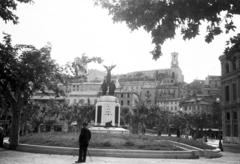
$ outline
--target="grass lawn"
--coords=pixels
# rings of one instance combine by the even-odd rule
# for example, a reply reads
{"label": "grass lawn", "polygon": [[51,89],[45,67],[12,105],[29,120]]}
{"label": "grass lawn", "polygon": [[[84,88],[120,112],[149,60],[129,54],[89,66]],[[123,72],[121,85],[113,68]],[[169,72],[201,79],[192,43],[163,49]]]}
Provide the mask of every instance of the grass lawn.
{"label": "grass lawn", "polygon": [[[92,137],[91,141],[89,145],[90,148],[116,149],[131,149],[154,150],[163,150],[168,151],[181,150],[180,148],[176,147],[170,142],[166,141],[162,142],[157,142],[154,140],[168,140],[175,141],[188,144],[202,149],[214,149],[214,148],[203,143],[196,141],[173,137],[165,137],[141,135],[125,134],[100,134],[92,133]],[[48,133],[34,133],[23,136],[20,137],[20,143],[26,144],[41,145],[49,146],[72,147],[78,147],[78,143],[79,133],[75,132],[50,132]]]}

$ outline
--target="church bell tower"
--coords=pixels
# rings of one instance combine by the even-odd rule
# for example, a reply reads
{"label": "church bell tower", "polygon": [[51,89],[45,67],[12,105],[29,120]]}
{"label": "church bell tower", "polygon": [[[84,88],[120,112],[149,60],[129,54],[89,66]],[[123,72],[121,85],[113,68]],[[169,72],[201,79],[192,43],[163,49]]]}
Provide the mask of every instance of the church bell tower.
{"label": "church bell tower", "polygon": [[171,67],[175,67],[178,66],[178,53],[174,52],[172,54],[171,52],[172,59],[171,63]]}

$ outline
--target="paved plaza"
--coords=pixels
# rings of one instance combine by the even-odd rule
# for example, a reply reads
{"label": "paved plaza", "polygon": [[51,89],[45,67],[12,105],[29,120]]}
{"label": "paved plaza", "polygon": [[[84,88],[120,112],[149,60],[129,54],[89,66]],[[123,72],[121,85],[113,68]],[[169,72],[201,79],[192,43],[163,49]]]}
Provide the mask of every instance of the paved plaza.
{"label": "paved plaza", "polygon": [[[160,159],[138,158],[124,158],[102,157],[91,157],[87,156],[87,160],[86,163],[99,164],[105,164],[109,163],[109,164],[113,163],[114,164],[160,164],[190,164],[194,163],[195,164],[219,164],[223,163],[236,164],[240,164],[240,146],[235,144],[224,144],[224,152],[222,152],[223,156],[219,158],[208,159],[202,157],[198,159]],[[18,163],[25,164],[54,164],[52,163],[61,164],[74,164],[78,157],[77,156],[63,155],[40,154],[33,153],[29,153],[16,151],[12,151],[0,148],[0,164],[20,164]],[[218,145],[218,140],[215,140],[209,139],[207,144],[217,147]]]}
{"label": "paved plaza", "polygon": [[[223,151],[223,156],[220,158],[206,159],[208,158],[190,159],[157,159],[135,158],[123,158],[101,157],[91,157],[91,160],[88,155],[86,163],[99,164],[108,164],[106,163],[112,164],[110,163],[117,164],[193,164],[191,163],[198,164],[223,164],[227,163],[234,164],[239,164],[240,162],[240,155],[236,153],[224,152]],[[74,164],[77,159],[77,156],[61,155],[39,154],[22,152],[6,150],[4,149],[0,149],[0,164],[54,164]]]}
{"label": "paved plaza", "polygon": [[[191,163],[198,164],[223,164],[227,163],[232,164],[240,164],[240,145],[234,144],[224,144],[224,152],[222,152],[223,156],[219,158],[215,158],[211,159],[200,157],[202,158],[196,159],[165,159],[133,158],[125,158],[103,157],[98,157],[94,156],[90,158],[88,155],[87,157],[86,163],[99,164],[155,164],[193,164]],[[78,157],[77,156],[63,155],[40,154],[15,151],[7,150],[0,147],[0,164],[54,164],[52,163],[59,164],[74,164]],[[208,139],[208,144],[213,146],[218,147],[218,140]]]}

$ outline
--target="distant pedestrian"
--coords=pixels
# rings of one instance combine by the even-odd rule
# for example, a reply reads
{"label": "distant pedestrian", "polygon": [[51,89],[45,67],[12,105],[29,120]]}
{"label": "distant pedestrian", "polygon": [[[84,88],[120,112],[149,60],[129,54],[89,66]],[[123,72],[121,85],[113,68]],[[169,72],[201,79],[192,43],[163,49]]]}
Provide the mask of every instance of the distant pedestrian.
{"label": "distant pedestrian", "polygon": [[0,126],[0,147],[3,147],[4,136],[5,134],[4,135],[4,130],[2,126]]}
{"label": "distant pedestrian", "polygon": [[75,162],[78,163],[84,163],[86,160],[86,155],[89,142],[91,138],[91,132],[87,127],[88,123],[84,122],[83,125],[79,138],[79,156],[78,161]]}

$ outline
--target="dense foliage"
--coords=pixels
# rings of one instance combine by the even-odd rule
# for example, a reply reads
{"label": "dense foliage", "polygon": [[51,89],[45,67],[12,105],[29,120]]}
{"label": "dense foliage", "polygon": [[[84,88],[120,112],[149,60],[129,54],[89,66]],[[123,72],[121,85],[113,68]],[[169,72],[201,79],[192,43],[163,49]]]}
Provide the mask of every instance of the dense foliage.
{"label": "dense foliage", "polygon": [[29,101],[31,97],[36,90],[45,91],[46,87],[51,90],[57,93],[59,92],[58,83],[62,82],[61,73],[60,67],[51,59],[50,55],[51,49],[51,45],[48,45],[40,49],[36,49],[34,46],[28,45],[21,45],[11,46],[11,39],[10,35],[5,34],[3,43],[0,43],[0,91],[1,95],[9,104],[11,109],[12,119],[11,131],[10,140],[11,143],[10,148],[15,149],[17,145],[20,120],[21,113],[23,108]]}
{"label": "dense foliage", "polygon": [[[61,89],[59,88],[59,84],[63,84],[67,85],[69,81],[65,79],[66,75],[70,77],[77,79],[81,78],[86,75],[85,67],[80,66],[86,64],[93,61],[100,63],[102,62],[102,59],[97,57],[89,58],[83,55],[82,58],[78,57],[79,61],[74,65],[70,65],[76,69],[75,74],[62,74],[65,70],[66,66],[62,67],[58,65],[55,61],[51,59],[51,43],[42,48],[38,49],[31,45],[20,45],[12,46],[11,41],[11,35],[5,34],[4,38],[3,43],[0,43],[0,90],[1,102],[7,102],[11,110],[12,122],[11,126],[10,139],[10,149],[15,149],[18,144],[18,134],[20,127],[20,121],[24,123],[27,118],[21,118],[21,114],[23,117],[24,110],[27,111],[26,105],[30,103],[31,96],[37,91],[40,91],[45,94],[49,93],[46,91],[53,91],[58,98],[61,94]],[[36,120],[38,120],[38,124],[42,121],[42,117],[39,121],[38,115],[36,115]],[[56,112],[57,107],[55,107]],[[44,117],[44,114],[41,116]]]}
{"label": "dense foliage", "polygon": [[33,3],[33,1],[31,0],[1,0],[0,3],[0,18],[2,18],[6,23],[9,22],[9,21],[14,23],[15,24],[19,23],[18,21],[19,17],[13,13],[13,10],[16,10],[17,8],[18,3]]}
{"label": "dense foliage", "polygon": [[161,46],[168,39],[172,39],[175,37],[177,29],[180,29],[184,40],[193,38],[199,35],[199,28],[203,22],[207,23],[207,34],[205,37],[205,41],[209,43],[213,40],[215,36],[221,34],[223,30],[220,25],[224,24],[225,32],[226,33],[236,28],[231,18],[235,15],[240,15],[240,1],[232,0],[161,0],[94,0],[96,5],[98,5],[105,9],[109,10],[109,15],[112,15],[112,20],[115,22],[125,22],[131,30],[136,30],[142,28],[151,34],[152,38],[152,43],[156,45],[153,51],[151,51],[154,59],[158,59],[162,55]]}

